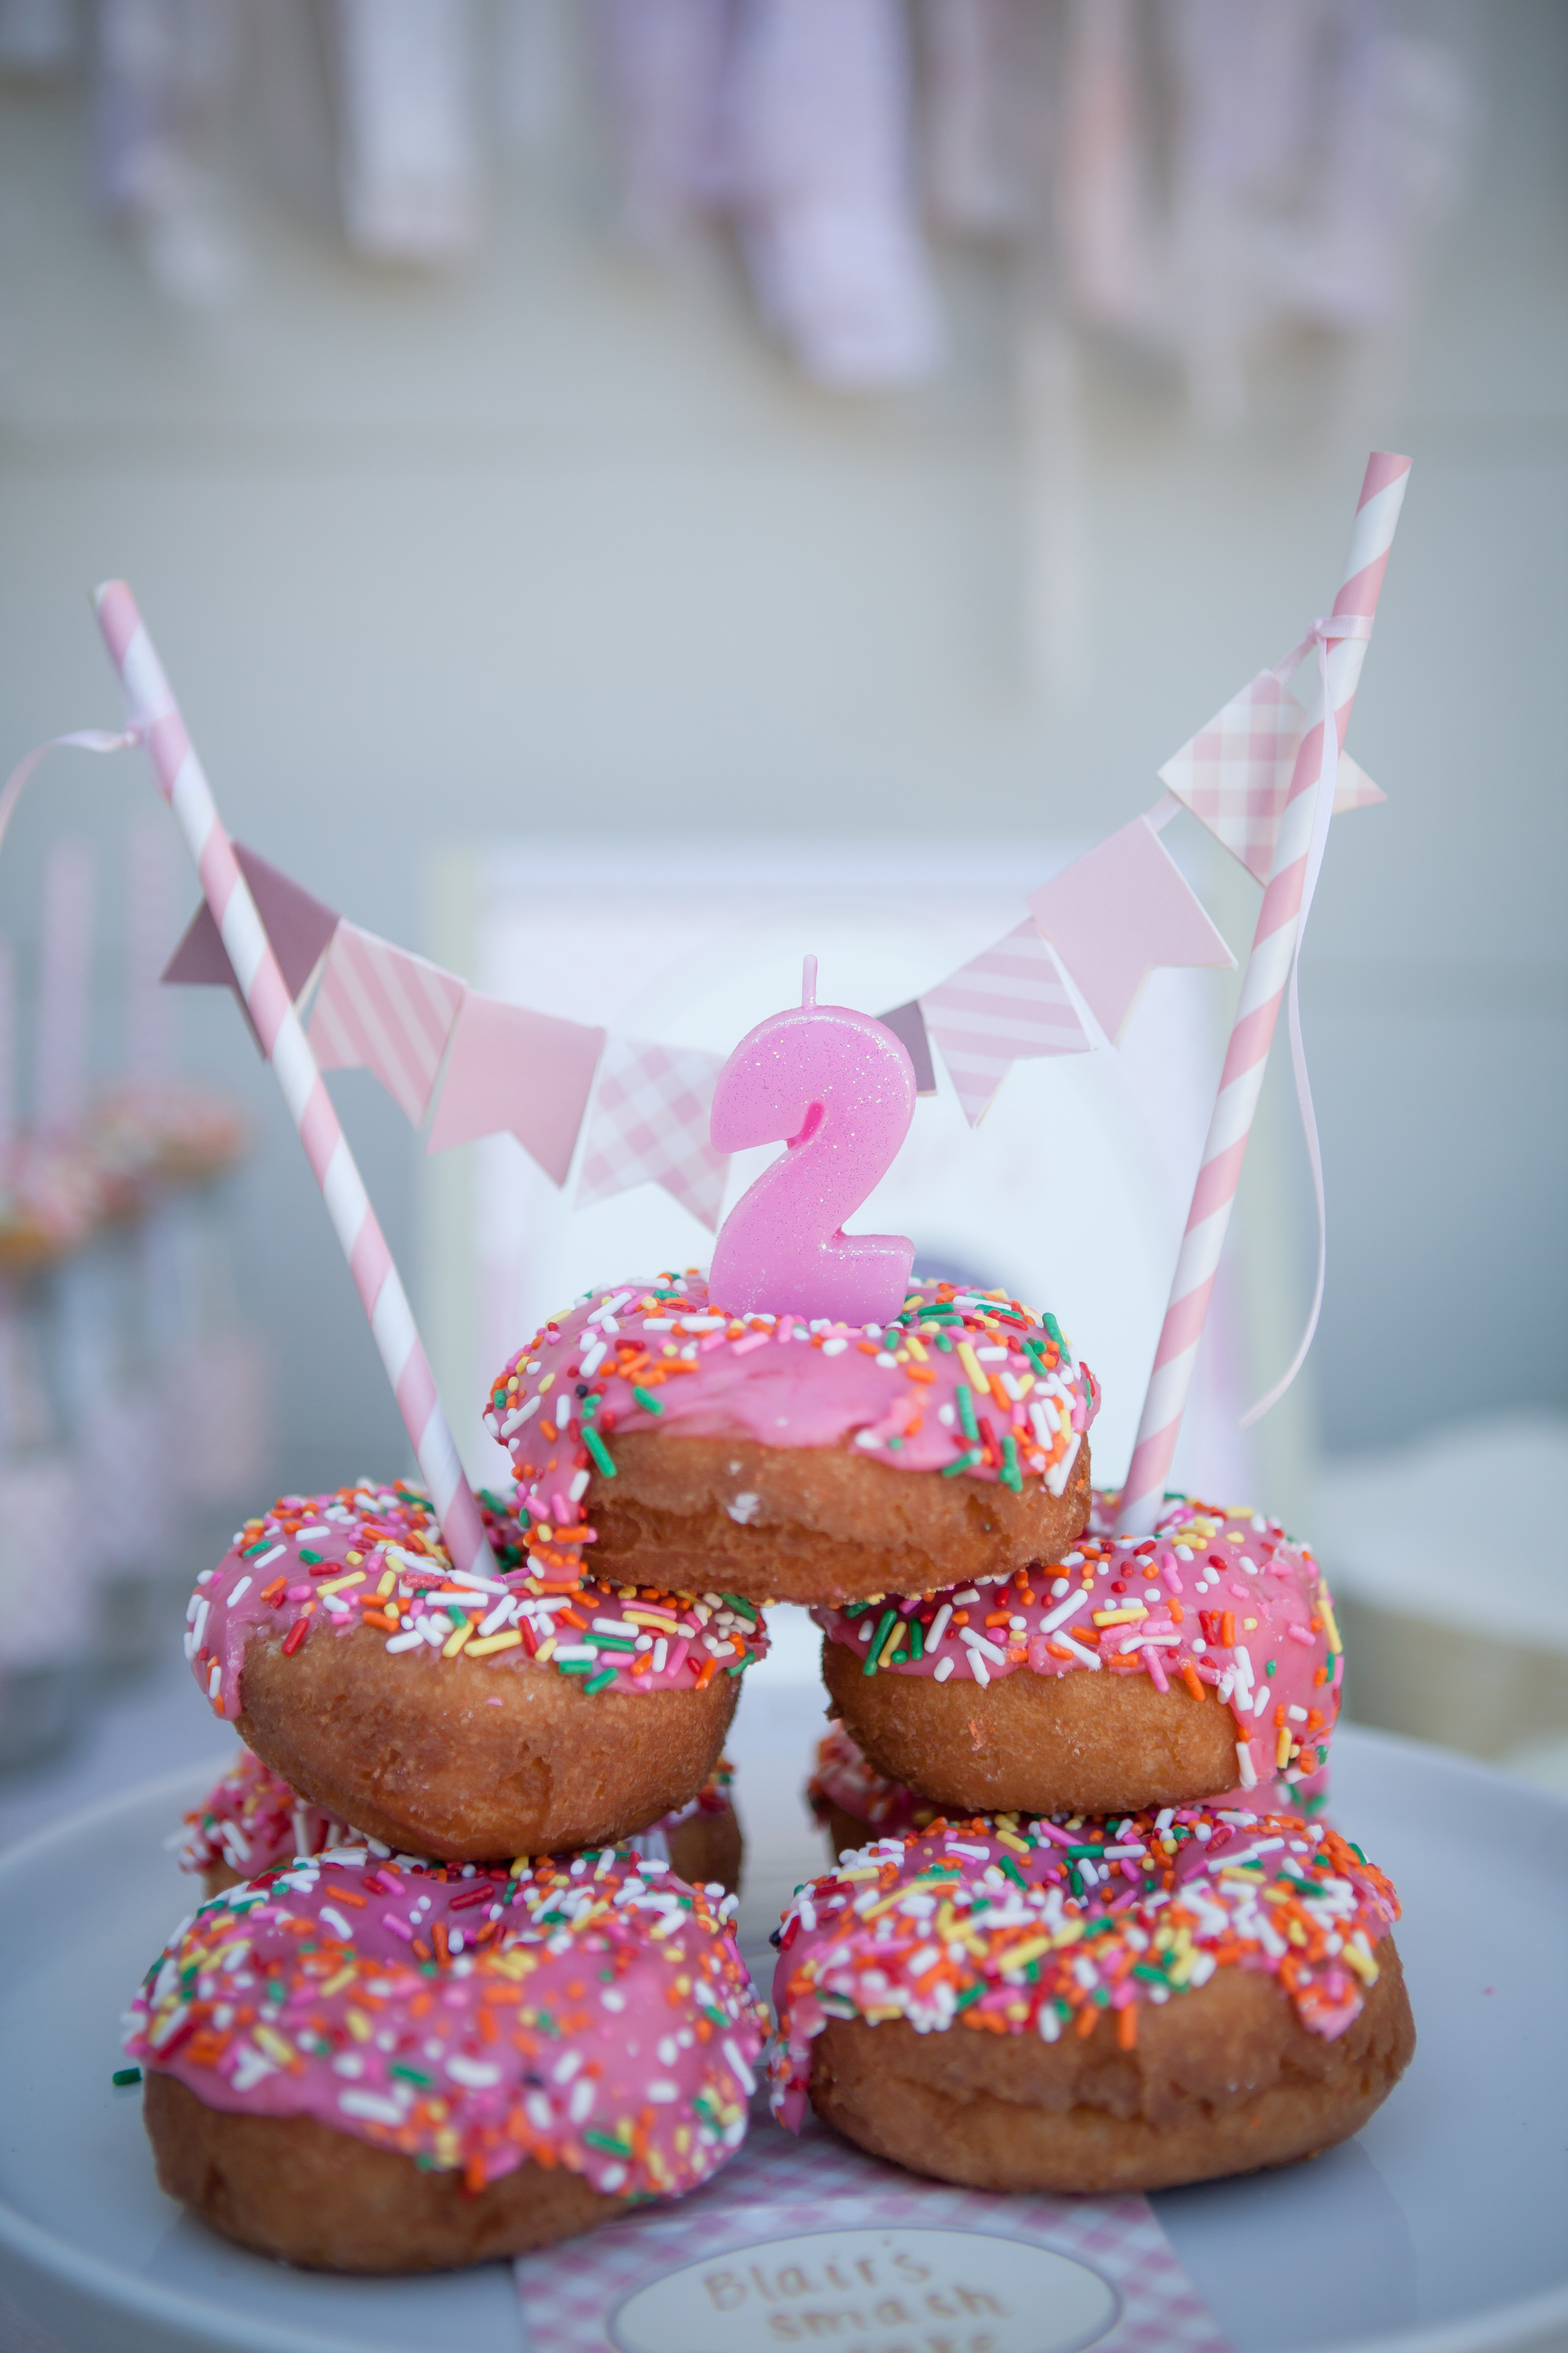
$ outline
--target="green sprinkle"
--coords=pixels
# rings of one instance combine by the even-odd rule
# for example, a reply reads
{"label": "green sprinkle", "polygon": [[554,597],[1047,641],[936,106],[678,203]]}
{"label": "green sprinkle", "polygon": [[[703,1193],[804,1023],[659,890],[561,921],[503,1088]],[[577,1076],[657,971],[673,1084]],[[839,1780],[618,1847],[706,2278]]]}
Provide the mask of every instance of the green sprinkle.
{"label": "green sprinkle", "polygon": [[974,1467],[982,1459],[982,1450],[976,1446],[942,1469],[940,1474],[945,1478],[955,1476]]}
{"label": "green sprinkle", "polygon": [[583,1440],[601,1473],[607,1478],[616,1476],[616,1466],[600,1437],[587,1421],[581,1423]]}
{"label": "green sprinkle", "polygon": [[954,1344],[948,1330],[944,1328],[937,1332],[934,1338],[934,1345],[943,1353],[952,1353]]}
{"label": "green sprinkle", "polygon": [[115,2071],[111,2076],[111,2084],[117,2088],[125,2088],[142,2083],[142,2070],[138,2067],[132,2066]]}
{"label": "green sprinkle", "polygon": [[662,1402],[650,1391],[641,1386],[632,1385],[632,1394],[637,1402],[646,1410],[656,1416],[661,1416],[663,1409]]}
{"label": "green sprinkle", "polygon": [[614,1651],[633,1652],[636,1649],[636,1641],[624,1637],[596,1634],[595,1638],[597,1648],[602,1651],[606,1649]]}
{"label": "green sprinkle", "polygon": [[918,1618],[911,1617],[907,1623],[911,1645],[910,1657],[917,1662],[923,1654],[923,1630],[921,1623]]}
{"label": "green sprinkle", "polygon": [[1103,1846],[1099,1844],[1081,1844],[1068,1847],[1065,1852],[1069,1862],[1087,1857],[1098,1859],[1104,1853]]}
{"label": "green sprinkle", "polygon": [[981,1998],[985,1989],[984,1984],[976,1984],[959,1998],[955,2005],[955,2013],[961,2012]]}
{"label": "green sprinkle", "polygon": [[1063,1364],[1070,1366],[1074,1360],[1055,1315],[1047,1311],[1042,1317],[1042,1323],[1059,1351]]}
{"label": "green sprinkle", "polygon": [[592,2129],[584,2128],[582,2137],[587,2145],[616,2157],[624,2158],[627,2153],[626,2145],[618,2139]]}
{"label": "green sprinkle", "polygon": [[276,1539],[264,1536],[247,1548],[241,1556],[251,1559],[263,1551],[270,1549]]}
{"label": "green sprinkle", "polygon": [[617,1671],[613,1666],[595,1674],[584,1685],[584,1693],[588,1695],[592,1695],[604,1689],[615,1681]]}
{"label": "green sprinkle", "polygon": [[1010,1855],[1005,1853],[997,1858],[1000,1867],[1005,1873],[1015,1881],[1019,1887],[1026,1890],[1027,1883],[1016,1862]]}
{"label": "green sprinkle", "polygon": [[1045,1363],[1043,1350],[1040,1344],[1025,1335],[1021,1340],[1021,1346],[1034,1366],[1037,1375],[1043,1379],[1050,1377],[1050,1369]]}
{"label": "green sprinkle", "polygon": [[1277,1661],[1270,1660],[1266,1662],[1265,1671],[1266,1676],[1272,1678],[1277,1671]]}
{"label": "green sprinkle", "polygon": [[597,1672],[596,1662],[574,1660],[563,1661],[558,1658],[552,1662],[559,1673],[569,1676],[581,1675],[585,1677]]}
{"label": "green sprinkle", "polygon": [[1166,1982],[1163,1972],[1156,1968],[1142,1962],[1133,1964],[1131,1974],[1134,1977],[1153,1984],[1163,1984]]}
{"label": "green sprinkle", "polygon": [[956,1397],[959,1419],[966,1437],[972,1443],[977,1440],[979,1434],[973,1398],[967,1381],[959,1386]]}
{"label": "green sprinkle", "polygon": [[722,1593],[720,1598],[728,1606],[748,1618],[752,1624],[756,1623],[758,1612],[755,1605],[743,1598],[729,1593]]}
{"label": "green sprinkle", "polygon": [[312,1566],[319,1565],[327,1557],[317,1552],[300,1547],[298,1556],[301,1562]]}
{"label": "green sprinkle", "polygon": [[888,1609],[883,1613],[871,1639],[862,1672],[868,1677],[876,1672],[881,1651],[898,1615],[896,1609]]}
{"label": "green sprinkle", "polygon": [[1022,1492],[1022,1476],[1018,1464],[1016,1439],[1012,1431],[1005,1431],[1001,1439],[1004,1461],[1000,1474],[1001,1483],[1016,1492]]}
{"label": "green sprinkle", "polygon": [[388,2073],[423,2088],[428,2088],[434,2078],[428,2073],[400,2062],[394,2062],[389,2064]]}

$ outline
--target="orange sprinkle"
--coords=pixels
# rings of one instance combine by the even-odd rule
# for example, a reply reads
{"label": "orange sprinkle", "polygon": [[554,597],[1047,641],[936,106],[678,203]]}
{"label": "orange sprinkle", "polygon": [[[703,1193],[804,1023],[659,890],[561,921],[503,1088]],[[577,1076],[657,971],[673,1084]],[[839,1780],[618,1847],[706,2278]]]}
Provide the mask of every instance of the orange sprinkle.
{"label": "orange sprinkle", "polygon": [[1205,1686],[1190,1659],[1184,1662],[1181,1668],[1182,1678],[1194,1702],[1201,1703],[1205,1695]]}
{"label": "orange sprinkle", "polygon": [[1118,2012],[1118,2043],[1123,2051],[1131,2051],[1137,2044],[1137,2012],[1135,2003],[1130,2003]]}

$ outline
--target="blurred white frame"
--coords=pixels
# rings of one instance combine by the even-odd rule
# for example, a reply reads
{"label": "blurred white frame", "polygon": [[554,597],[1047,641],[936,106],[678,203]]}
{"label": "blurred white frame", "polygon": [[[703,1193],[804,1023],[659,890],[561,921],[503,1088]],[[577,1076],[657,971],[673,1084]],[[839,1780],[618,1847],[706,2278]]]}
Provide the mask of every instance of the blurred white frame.
{"label": "blurred white frame", "polygon": [[[799,999],[802,954],[819,956],[819,998],[879,1013],[927,987],[1021,920],[1027,893],[1085,846],[1070,840],[651,844],[555,839],[452,850],[437,874],[431,952],[492,994],[627,1034],[727,1051],[763,1016]],[[939,1095],[920,1102],[906,1148],[852,1224],[911,1234],[920,1267],[936,1263],[1053,1310],[1102,1381],[1106,1399],[1092,1440],[1097,1483],[1115,1483],[1125,1471],[1217,1078],[1236,980],[1224,973],[1158,970],[1150,978],[1120,1049],[1017,1063],[979,1128],[970,1131],[938,1060]],[[507,1135],[424,1161],[422,1318],[438,1379],[472,1475],[493,1482],[507,1470],[476,1410],[497,1368],[545,1316],[597,1282],[707,1262],[712,1236],[663,1189],[648,1185],[579,1211],[572,1207],[578,1166],[559,1192]],[[1255,1214],[1237,1223],[1213,1304],[1173,1475],[1220,1502],[1251,1500],[1260,1464],[1237,1418],[1255,1392],[1258,1319],[1242,1312],[1244,1292],[1280,1297],[1279,1281],[1250,1282],[1251,1235],[1279,1251],[1284,1203],[1271,1199],[1270,1155],[1256,1153],[1247,1174]],[[769,1150],[736,1156],[726,1208],[769,1157]],[[1266,1345],[1276,1367],[1292,1345],[1287,1309]],[[1272,1419],[1300,1419],[1305,1401],[1294,1392]]]}

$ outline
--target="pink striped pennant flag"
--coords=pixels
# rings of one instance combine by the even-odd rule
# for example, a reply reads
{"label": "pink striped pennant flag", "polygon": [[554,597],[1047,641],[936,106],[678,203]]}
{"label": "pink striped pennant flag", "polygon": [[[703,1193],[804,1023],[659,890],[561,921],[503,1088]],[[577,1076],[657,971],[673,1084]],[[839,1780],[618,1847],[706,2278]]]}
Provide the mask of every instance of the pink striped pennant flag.
{"label": "pink striped pennant flag", "polygon": [[[1307,712],[1281,676],[1296,667],[1293,656],[1283,664],[1259,672],[1158,771],[1160,779],[1260,882],[1268,881],[1276,837],[1308,722]],[[1354,762],[1342,753],[1333,807],[1336,814],[1382,802],[1386,797]]]}
{"label": "pink striped pennant flag", "polygon": [[581,1208],[648,1181],[657,1183],[713,1231],[718,1226],[730,1156],[714,1149],[710,1139],[710,1118],[716,1080],[726,1058],[702,1050],[611,1037],[603,1056],[589,1117],[588,1135],[575,1202]]}
{"label": "pink striped pennant flag", "polygon": [[1140,816],[1070,864],[1031,895],[1029,904],[1037,924],[1110,1039],[1119,1042],[1149,973],[1155,966],[1233,966],[1236,960],[1145,816]]}
{"label": "pink striped pennant flag", "polygon": [[468,989],[459,1008],[445,1073],[426,1143],[429,1154],[502,1132],[510,1133],[558,1187],[567,1180],[606,1033]]}
{"label": "pink striped pennant flag", "polygon": [[321,1069],[369,1068],[414,1124],[421,1124],[428,1107],[445,1050],[465,993],[465,984],[455,976],[345,920],[338,923],[306,1032]]}
{"label": "pink striped pennant flag", "polygon": [[1027,919],[919,998],[930,1036],[936,1041],[971,1126],[978,1124],[1016,1060],[1089,1051],[1090,1043],[1050,950],[1031,918]]}

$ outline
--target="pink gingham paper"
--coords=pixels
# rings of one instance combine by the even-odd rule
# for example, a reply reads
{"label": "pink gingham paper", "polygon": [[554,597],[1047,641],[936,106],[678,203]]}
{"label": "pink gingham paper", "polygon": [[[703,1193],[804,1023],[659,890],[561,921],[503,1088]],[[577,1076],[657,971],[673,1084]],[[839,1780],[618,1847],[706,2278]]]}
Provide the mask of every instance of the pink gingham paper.
{"label": "pink gingham paper", "polygon": [[[981,2312],[954,2327],[920,2318],[919,2297],[906,2298],[907,2317],[830,2333],[843,2353],[921,2353],[930,2343],[964,2353],[982,2341],[1002,2353],[1054,2343],[1107,2353],[1227,2353],[1227,2341],[1214,2324],[1142,2196],[1079,2199],[983,2193],[927,2182],[865,2155],[812,2119],[797,2139],[763,2113],[754,2115],[747,2143],[708,2189],[674,2206],[654,2205],[583,2237],[517,2260],[514,2268],[530,2353],[639,2353],[652,2339],[627,2307],[642,2290],[695,2264],[689,2353],[715,2329],[715,2306],[701,2292],[705,2277],[731,2284],[767,2278],[767,2248],[814,2234],[864,2235],[868,2247],[889,2232],[942,2233],[963,2233],[976,2242],[965,2257],[981,2289],[997,2241],[1045,2249],[1097,2275],[1107,2316],[1090,2334],[1052,2337],[1042,2309],[998,2316]],[[732,2316],[734,2346],[808,2341],[830,2324],[790,2312],[787,2299],[772,2311]]]}

